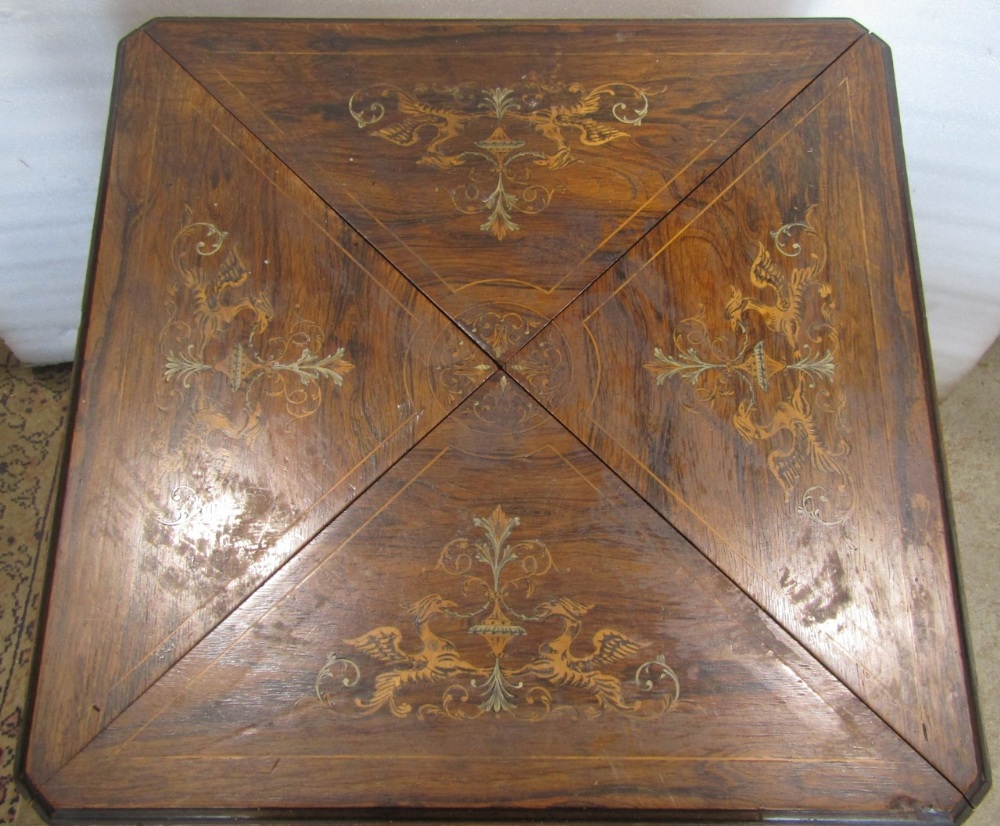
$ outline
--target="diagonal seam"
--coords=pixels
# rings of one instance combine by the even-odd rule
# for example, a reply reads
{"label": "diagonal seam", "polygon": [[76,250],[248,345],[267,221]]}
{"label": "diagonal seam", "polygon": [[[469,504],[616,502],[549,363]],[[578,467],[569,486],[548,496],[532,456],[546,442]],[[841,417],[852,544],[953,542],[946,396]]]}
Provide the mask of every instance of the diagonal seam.
{"label": "diagonal seam", "polygon": [[[146,32],[141,30],[136,33],[137,39],[145,38],[152,47],[156,49],[193,83],[222,108],[246,134],[266,147],[284,167],[286,172],[295,179],[302,182],[308,191],[313,195],[328,209],[343,220],[341,216],[321,198],[296,174],[288,166],[283,159],[267,147],[241,120],[237,118],[212,95],[177,61],[157,42]],[[23,775],[26,784],[31,786],[33,790],[38,792],[38,796],[44,798],[44,793],[39,790],[54,778],[71,762],[98,736],[152,687],[158,681],[159,677],[157,677],[131,699],[123,703],[121,707],[105,719],[99,729],[85,740],[59,767],[52,769],[42,778],[28,778],[26,771],[26,756]],[[316,536],[332,523],[340,514],[340,512],[322,523],[317,529],[313,531],[289,553],[288,557],[269,574],[260,581],[254,589],[235,602],[231,609],[221,616],[215,624],[196,639],[187,650],[189,651],[208,635],[236,610],[261,587],[262,587],[276,575],[290,562],[298,555],[300,551],[314,540]],[[483,357],[491,366],[495,365],[495,360],[482,350],[476,342],[465,334],[451,318],[432,302],[417,288],[394,266],[350,224],[344,220],[345,226],[362,238],[369,247],[379,258],[386,262],[393,272],[404,278],[406,284],[416,291],[421,300],[425,300],[439,312],[446,323],[452,327],[477,349],[481,351]],[[371,479],[367,485],[357,491],[356,496],[361,495],[380,479],[400,460],[409,453],[409,448],[394,461],[389,464],[382,473]],[[433,431],[450,417],[451,413],[477,388],[473,388],[467,394],[450,405],[450,409],[444,405],[441,405],[446,411],[437,424],[426,435]],[[113,134],[109,131],[109,138],[106,153],[106,174],[110,174],[110,155],[113,142]],[[70,421],[75,418],[76,406],[76,398],[79,392],[79,380],[75,379],[76,387],[74,391]],[[51,578],[46,585],[45,603],[48,604],[48,599],[51,588]],[[43,647],[41,639],[36,651],[39,655],[36,659],[40,666],[40,653]],[[89,288],[88,296],[92,293],[97,278],[93,278]],[[98,215],[94,233],[98,231],[96,227],[101,223],[103,212]],[[121,73],[124,68],[120,66],[116,73],[116,80],[121,78]],[[81,341],[84,340],[86,324],[81,326]],[[58,535],[55,525],[53,532],[53,543]],[[67,438],[67,446],[71,441],[72,433],[68,433]],[[168,640],[179,629],[175,629],[164,641]],[[109,691],[113,690],[120,681],[110,687]],[[50,571],[54,570],[55,565],[49,564]],[[64,477],[68,463],[61,473]],[[102,195],[106,189],[106,186],[102,186]],[[79,374],[80,364],[77,365],[77,373]],[[490,377],[488,375],[483,377],[483,381]],[[27,748],[22,751],[26,755]],[[61,499],[64,492],[60,492]],[[36,687],[32,684],[32,691]],[[119,54],[124,55],[124,50]],[[203,610],[203,606],[197,610]],[[175,662],[179,662],[182,656]],[[95,250],[97,245],[93,244]],[[69,452],[67,447],[67,457]]]}
{"label": "diagonal seam", "polygon": [[[155,31],[141,30],[154,43],[209,97],[250,135],[268,150],[286,169],[298,181],[360,238],[364,240],[369,249],[405,280],[414,289],[437,309],[449,322],[478,347],[478,345],[437,301],[426,293],[409,274],[397,267],[359,227],[320,195],[312,185],[298,174],[284,155],[272,147],[256,134],[247,123],[222,102],[219,98],[197,80],[191,72],[178,60],[169,51],[155,36]],[[496,363],[495,359],[484,351],[485,355],[491,363]],[[270,121],[265,114],[261,113],[262,117]]]}
{"label": "diagonal seam", "polygon": [[[869,33],[856,23],[855,38],[838,54],[819,70],[813,78],[807,81],[769,117],[692,186],[690,192],[669,209],[629,246],[616,255],[604,270],[578,289],[575,295],[568,296],[562,309],[546,319],[542,326],[515,351],[491,359],[500,367],[510,363],[520,351],[583,293],[613,267],[674,211],[686,201],[688,197],[725,164],[800,95],[862,38]],[[409,273],[395,265],[364,232],[361,228],[332,205],[306,181],[293,171],[292,163],[285,155],[258,138],[293,174],[350,227],[381,257],[430,301],[434,306],[468,335],[464,327],[456,320],[458,312],[454,317],[432,296],[425,291]],[[641,205],[580,261],[561,277],[557,283],[543,292],[550,294],[598,250],[603,249],[608,240],[618,234],[633,222],[635,216],[683,173],[706,149],[691,159],[645,203]],[[449,295],[461,291],[453,287],[413,249],[375,215],[352,192],[347,194],[367,217],[392,236],[416,262],[445,287]],[[278,132],[282,129],[262,110],[224,75],[216,70],[216,74],[238,94],[242,100]],[[252,134],[257,137],[255,131],[210,91],[199,83],[200,87]],[[172,18],[161,18],[148,23],[145,32],[169,55],[169,47],[156,38],[156,23]],[[742,117],[735,121],[713,141],[713,146],[726,134],[742,121]],[[175,58],[183,69],[183,63]]]}
{"label": "diagonal seam", "polygon": [[[518,386],[544,410],[552,423],[567,435],[581,448],[629,490],[655,514],[657,519],[669,526],[680,538],[701,555],[724,580],[735,587],[750,603],[758,608],[773,623],[775,628],[788,637],[794,643],[804,656],[808,658],[853,696],[877,719],[902,741],[908,750],[922,760],[946,782],[950,787],[955,788],[953,784],[911,745],[903,738],[873,710],[853,691],[840,680],[835,673],[828,668],[825,663],[821,660],[794,635],[786,629],[776,618],[751,596],[713,561],[704,555],[694,542],[660,513],[648,500],[626,480],[622,478],[614,468],[609,465],[564,424],[541,402],[532,395],[529,390],[517,382]],[[364,522],[349,538],[335,547],[322,560],[317,560],[306,575],[306,579],[310,577],[332,556],[338,553],[359,532],[386,507],[400,495],[409,485],[405,485]],[[172,695],[165,700],[155,714],[140,727],[139,731],[170,708],[189,685],[199,680],[203,674],[213,666],[218,657],[214,657],[209,663],[198,671],[185,687],[181,689],[180,693]],[[416,480],[428,467],[436,462],[449,448],[445,448],[437,451],[416,475],[411,482]],[[444,427],[454,413],[454,410],[414,446],[415,447],[430,439],[432,435],[440,428]],[[252,626],[240,633],[226,647],[226,652],[234,646],[250,632]],[[62,769],[67,768],[71,762],[79,760],[87,761],[88,756],[85,749],[81,749]],[[290,584],[285,596],[298,588],[305,580],[299,579]],[[135,759],[142,761],[160,760],[165,758],[138,755],[134,755]],[[778,762],[801,763],[809,763],[810,759],[802,759],[794,758],[786,760],[778,760]],[[211,755],[204,759],[213,759],[224,760],[231,756],[223,755]],[[118,746],[117,754],[131,739],[131,738]],[[500,375],[508,377],[516,381],[517,380],[500,370]],[[692,758],[685,756],[674,759],[691,759],[698,760],[703,758]],[[187,757],[177,756],[166,759],[190,759]],[[182,657],[170,669],[176,668],[182,661]],[[316,756],[311,759],[325,759],[327,756]],[[265,611],[265,615],[274,609],[273,605]],[[293,755],[278,755],[277,758],[290,757]],[[750,762],[763,758],[747,758]],[[292,560],[288,560],[282,568],[290,564]],[[837,762],[827,760],[818,762]],[[398,759],[407,759],[405,755]],[[285,597],[280,597],[278,602]],[[60,773],[56,772],[55,777]]]}
{"label": "diagonal seam", "polygon": [[502,365],[510,364],[529,344],[537,338],[554,322],[571,308],[581,296],[591,289],[602,279],[608,277],[612,270],[675,212],[685,206],[696,192],[705,185],[740,152],[777,119],[830,70],[837,64],[864,38],[868,37],[870,33],[859,30],[858,36],[780,107],[742,142],[736,147],[709,172],[691,187],[690,191],[673,206],[664,213],[648,230],[611,262],[605,270],[569,300],[566,305],[543,325],[515,351],[504,358]]}
{"label": "diagonal seam", "polygon": [[[818,83],[826,73],[833,70],[835,66],[845,60],[852,51],[864,40],[875,39],[874,35],[868,33],[861,35],[846,49],[807,85],[801,90],[799,94],[784,106],[765,124],[739,148],[735,151],[681,201],[654,226],[658,226],[664,222],[670,214],[687,202],[698,190],[707,185],[732,158],[757,135],[777,118],[795,102],[800,95]],[[867,707],[882,723],[919,756],[954,788],[970,806],[974,805],[969,798],[938,766],[936,762],[927,757],[921,749],[915,745],[894,726],[885,719],[884,715],[873,708],[871,704],[856,691],[848,685],[814,653],[811,648],[801,641],[796,635],[786,631],[835,677],[847,690]],[[588,446],[588,450],[625,484],[639,496],[679,533],[687,539],[689,538],[671,523],[651,504],[647,498]],[[551,325],[555,323],[573,307],[580,296],[579,296],[539,330],[512,356],[507,360],[507,364],[511,364],[525,349],[533,341],[545,330]],[[763,611],[784,629],[779,620],[757,600],[747,592],[745,588],[719,569],[721,573],[725,576]],[[532,394],[535,401],[548,411],[562,424],[562,420],[539,399]],[[696,543],[692,542],[694,547],[717,568],[716,563],[701,550]],[[609,278],[609,272],[616,265],[612,264],[599,278]],[[518,381],[518,384],[531,394],[530,390],[525,382]],[[596,280],[585,290],[581,291],[581,296],[594,286]],[[637,246],[638,241],[625,255]],[[511,376],[517,381],[517,376]],[[967,678],[965,684],[970,684]]]}
{"label": "diagonal seam", "polygon": [[572,437],[662,520],[694,549],[725,579],[730,583],[803,650],[810,658],[871,712],[878,720],[936,773],[971,806],[973,805],[966,795],[931,761],[852,688],[848,685],[807,645],[781,623],[779,619],[704,552],[695,541],[660,512],[641,491],[607,462],[562,421],[545,403],[534,395],[529,388],[512,374],[504,373],[513,380]]}
{"label": "diagonal seam", "polygon": [[[159,676],[141,691],[119,711],[105,722],[104,727],[79,748],[71,757],[44,779],[33,784],[36,789],[50,783],[55,779],[75,761],[86,758],[86,752],[93,741],[145,695],[168,673],[180,665],[191,651],[230,617],[258,591],[280,575],[297,559],[301,551],[310,544],[341,515],[330,520],[306,540],[280,565],[272,573],[262,580],[254,590],[243,597],[213,628],[209,630]],[[376,482],[383,478],[408,456],[411,451],[421,445],[449,421],[452,415],[475,391],[475,389],[455,405],[449,413],[445,416],[407,451],[390,464],[380,476],[358,493],[355,501],[369,491]],[[336,554],[344,543],[313,567],[313,571],[318,570],[329,556]],[[154,718],[167,709],[176,698],[172,697],[165,702]],[[299,586],[297,582],[291,586],[289,592]]]}

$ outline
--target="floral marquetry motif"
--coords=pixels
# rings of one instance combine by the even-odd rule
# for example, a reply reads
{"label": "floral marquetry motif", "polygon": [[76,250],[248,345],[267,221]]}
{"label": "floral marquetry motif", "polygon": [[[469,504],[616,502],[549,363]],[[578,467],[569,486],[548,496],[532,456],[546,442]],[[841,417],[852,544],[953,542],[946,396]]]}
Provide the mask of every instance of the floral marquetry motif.
{"label": "floral marquetry motif", "polygon": [[985,787],[938,453],[887,48],[852,21],[346,21],[197,19],[152,21],[122,43],[54,562],[23,781],[57,821],[274,820],[584,823],[683,821],[958,824]]}
{"label": "floral marquetry motif", "polygon": [[684,319],[673,330],[674,350],[669,354],[659,347],[652,349],[653,360],[643,365],[659,385],[678,384],[689,393],[683,404],[696,410],[699,405],[711,405],[729,420],[746,444],[758,443],[765,452],[768,472],[799,513],[827,526],[846,520],[853,505],[854,485],[846,464],[851,448],[846,438],[843,412],[846,402],[838,373],[839,334],[834,317],[836,304],[832,288],[826,276],[827,242],[810,222],[808,211],[805,220],[787,223],[770,233],[768,246],[759,241],[745,280],[729,287],[725,306]]}
{"label": "floral marquetry motif", "polygon": [[305,27],[287,27],[276,40],[262,29],[227,26],[195,37],[182,21],[157,21],[149,30],[159,44],[404,274],[502,364],[531,336],[488,341],[470,327],[485,306],[504,316],[513,304],[548,323],[857,38],[847,28],[830,38],[762,30],[747,39],[696,27],[677,27],[667,36],[642,22],[588,25],[587,32],[518,24],[500,46],[496,27],[473,22],[452,24],[452,33],[423,33],[404,24],[383,22],[374,27],[385,34],[343,38],[334,27],[314,34]]}
{"label": "floral marquetry motif", "polygon": [[[513,804],[536,792],[539,775],[564,774],[563,791],[586,806],[597,805],[613,783],[624,807],[682,794],[707,761],[714,773],[739,775],[750,758],[758,788],[817,765],[863,786],[888,773],[882,755],[894,736],[703,557],[547,413],[529,432],[498,422],[489,439],[461,425],[461,413],[503,384],[503,377],[490,379],[324,530],[185,658],[185,669],[174,669],[122,716],[119,730],[127,739],[94,743],[87,759],[150,760],[169,785],[177,775],[158,768],[193,750],[212,763],[248,760],[270,771],[231,773],[221,800],[274,800],[305,779],[315,784],[314,801],[352,807],[365,795],[379,806],[393,806],[400,789],[379,781],[390,762],[407,788],[421,788],[429,806]],[[820,742],[800,736],[799,719],[809,719],[826,734]],[[426,772],[438,762],[463,775],[462,784]],[[902,752],[905,770],[934,785],[933,777]],[[174,733],[192,718],[201,724],[179,743]],[[302,758],[276,749],[306,743]],[[143,801],[165,794],[153,783]],[[507,394],[525,396],[525,391],[508,381]],[[421,517],[422,530],[400,530]],[[608,760],[622,767],[609,777]]]}
{"label": "floral marquetry motif", "polygon": [[[926,580],[928,563],[947,579],[946,533],[933,564],[912,523],[916,515],[898,498],[901,484],[917,484],[917,465],[933,475],[931,453],[916,459],[913,400],[921,381],[897,345],[910,317],[899,308],[912,263],[885,233],[886,209],[906,224],[904,210],[870,174],[871,151],[893,170],[865,113],[879,95],[858,79],[864,59],[860,50],[786,109],[518,353],[514,365],[543,359],[554,344],[571,364],[573,382],[551,411],[738,585],[809,646],[810,650],[925,755],[948,742],[950,725],[967,725],[936,705],[926,687],[959,682],[954,646],[940,649],[935,678],[898,681],[886,675],[922,670],[923,631],[901,626],[896,605],[927,605],[910,584]],[[957,624],[946,588],[931,614]],[[956,755],[946,747],[935,752],[944,765]],[[920,432],[929,438],[931,418],[923,418]],[[900,692],[911,691],[912,702],[899,703]]]}
{"label": "floral marquetry motif", "polygon": [[[236,244],[219,227],[207,222],[189,222],[177,235],[171,248],[176,280],[169,289],[168,320],[160,334],[160,348],[164,355],[163,379],[173,387],[160,396],[190,392],[195,413],[193,425],[207,434],[217,431],[232,439],[243,438],[251,442],[264,425],[262,402],[272,397],[281,401],[289,422],[315,414],[320,407],[324,383],[339,388],[355,365],[345,356],[345,346],[335,347],[326,354],[326,332],[316,323],[304,318],[276,320],[283,335],[275,335],[276,318],[269,297],[263,292],[253,293],[248,284],[252,274],[240,258]],[[223,377],[234,400],[231,413],[218,407],[217,388],[204,386],[199,377],[214,373]],[[243,337],[233,332],[243,326]]]}
{"label": "floral marquetry motif", "polygon": [[[132,39],[123,56],[126,86],[108,171],[109,189],[91,300],[78,433],[68,461],[74,479],[97,478],[84,497],[67,494],[61,548],[86,535],[87,554],[68,551],[56,591],[81,589],[98,606],[83,623],[69,613],[53,614],[48,641],[73,638],[92,666],[87,675],[39,695],[40,716],[57,727],[33,759],[56,765],[80,749],[273,573],[488,377],[486,370],[438,394],[428,376],[439,363],[433,347],[445,330],[472,353],[477,347],[145,34]],[[88,697],[85,707],[74,712],[70,695]],[[101,625],[103,614],[115,617],[113,629]]]}
{"label": "floral marquetry motif", "polygon": [[532,216],[548,208],[557,190],[532,177],[545,169],[557,170],[576,161],[571,144],[597,147],[628,136],[627,127],[640,127],[650,108],[649,92],[627,83],[601,83],[589,89],[580,83],[549,82],[479,89],[472,83],[441,88],[424,86],[408,91],[389,84],[377,84],[354,92],[347,108],[360,129],[372,128],[372,135],[402,147],[419,146],[425,138],[428,142],[417,163],[443,170],[470,166],[466,182],[449,193],[458,212],[485,217],[478,228],[499,240],[522,229],[514,215]]}
{"label": "floral marquetry motif", "polygon": [[[380,626],[343,643],[387,668],[370,680],[354,659],[332,653],[316,679],[316,695],[323,704],[343,713],[372,714],[386,706],[396,717],[410,714],[415,707],[405,699],[411,687],[424,682],[443,686],[440,703],[425,703],[415,708],[419,718],[441,715],[455,719],[473,718],[488,713],[504,713],[526,720],[540,720],[555,712],[596,716],[608,710],[651,716],[666,711],[679,700],[680,686],[676,673],[667,665],[662,654],[632,667],[628,679],[614,673],[649,645],[611,628],[596,630],[590,643],[593,649],[582,655],[571,648],[587,649],[586,641],[575,642],[584,624],[583,616],[594,607],[560,595],[532,604],[540,580],[549,572],[560,573],[545,543],[511,538],[521,520],[497,506],[489,517],[474,517],[473,522],[483,535],[481,539],[456,538],[442,549],[435,569],[460,579],[459,602],[431,593],[409,607],[421,648],[409,654],[402,647],[404,637],[397,626]],[[438,617],[462,620],[465,640],[479,638],[486,644],[478,652],[471,642],[460,646],[436,633],[430,624]],[[525,636],[538,646],[533,658],[514,663],[505,653],[510,639]],[[551,636],[550,617],[562,625],[557,636]],[[365,692],[351,703],[345,693],[354,694],[360,685]],[[470,649],[467,659],[460,649]]]}
{"label": "floral marquetry motif", "polygon": [[442,329],[435,342],[432,360],[429,366],[429,381],[439,401],[446,407],[451,407],[463,399],[495,370],[487,355],[471,342],[454,327],[449,326]]}
{"label": "floral marquetry motif", "polygon": [[498,381],[488,385],[486,392],[478,395],[471,404],[463,405],[455,414],[456,421],[473,431],[485,434],[505,434],[509,432],[524,432],[538,426],[543,419],[543,408],[530,395],[520,392],[516,384],[503,374]]}
{"label": "floral marquetry motif", "polygon": [[469,308],[457,319],[470,334],[475,337],[494,358],[502,359],[517,351],[545,325],[546,319],[527,307],[517,305],[492,303],[485,305],[479,305]]}
{"label": "floral marquetry motif", "polygon": [[548,409],[552,409],[560,404],[572,382],[571,366],[567,356],[567,343],[557,327],[553,326],[549,335],[526,353],[517,355],[509,366],[510,374],[524,386],[532,396]]}

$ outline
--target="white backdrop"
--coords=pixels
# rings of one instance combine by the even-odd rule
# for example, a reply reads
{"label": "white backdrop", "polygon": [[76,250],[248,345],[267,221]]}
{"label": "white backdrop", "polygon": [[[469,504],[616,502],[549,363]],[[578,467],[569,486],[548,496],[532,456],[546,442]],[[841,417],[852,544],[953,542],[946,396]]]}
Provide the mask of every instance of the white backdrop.
{"label": "white backdrop", "polygon": [[893,50],[912,199],[938,389],[945,394],[1000,333],[1000,19],[1000,2],[989,0],[943,3],[938,0],[765,0],[753,4],[734,0],[421,0],[204,0],[0,0],[0,335],[22,360],[34,363],[66,361],[73,357],[102,155],[117,40],[152,17],[192,15],[318,17],[852,17],[887,41]]}

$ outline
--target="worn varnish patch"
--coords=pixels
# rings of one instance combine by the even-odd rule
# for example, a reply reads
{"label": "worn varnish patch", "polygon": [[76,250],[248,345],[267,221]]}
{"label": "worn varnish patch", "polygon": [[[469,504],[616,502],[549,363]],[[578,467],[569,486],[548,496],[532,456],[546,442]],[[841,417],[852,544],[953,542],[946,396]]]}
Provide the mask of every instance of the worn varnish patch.
{"label": "worn varnish patch", "polygon": [[147,820],[205,815],[499,821],[677,819],[956,823],[986,777],[960,628],[887,50],[852,22],[396,22],[156,20],[123,43],[61,523],[24,778],[54,815]]}

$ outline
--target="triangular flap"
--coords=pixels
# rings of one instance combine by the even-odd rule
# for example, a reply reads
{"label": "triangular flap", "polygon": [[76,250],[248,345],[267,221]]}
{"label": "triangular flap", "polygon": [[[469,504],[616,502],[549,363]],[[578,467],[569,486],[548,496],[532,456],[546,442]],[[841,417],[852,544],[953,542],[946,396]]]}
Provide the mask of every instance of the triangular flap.
{"label": "triangular flap", "polygon": [[179,805],[220,809],[411,810],[534,808],[533,817],[565,808],[655,811],[848,813],[855,816],[917,816],[956,811],[964,803],[957,792],[512,381],[491,379],[42,788],[46,797],[66,808],[168,810]]}
{"label": "triangular flap", "polygon": [[146,30],[232,112],[500,362],[504,361],[749,137],[805,87],[862,33],[849,21],[748,22],[740,26],[701,22],[488,23],[297,22],[168,20],[151,23]]}
{"label": "triangular flap", "polygon": [[894,117],[888,97],[887,54],[874,38],[865,38],[753,139],[514,360],[511,373],[535,393],[547,392],[551,410],[952,782],[971,796],[984,779],[966,670],[936,454],[916,280]]}
{"label": "triangular flap", "polygon": [[115,121],[82,374],[28,768],[38,782],[53,772],[494,370],[489,359],[208,95],[146,35],[139,33],[124,45]]}

